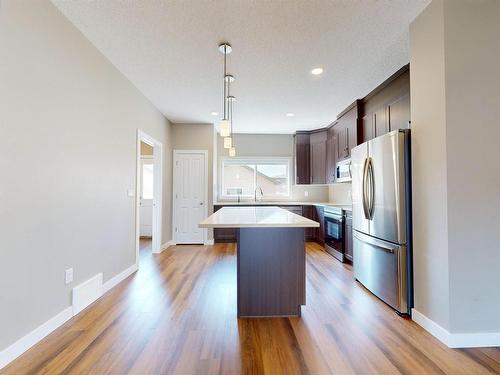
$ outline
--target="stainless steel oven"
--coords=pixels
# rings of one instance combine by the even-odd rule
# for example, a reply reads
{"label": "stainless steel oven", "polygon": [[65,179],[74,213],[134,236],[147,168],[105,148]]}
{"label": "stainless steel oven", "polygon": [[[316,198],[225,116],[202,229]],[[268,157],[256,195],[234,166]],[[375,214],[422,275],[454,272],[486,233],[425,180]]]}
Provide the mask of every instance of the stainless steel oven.
{"label": "stainless steel oven", "polygon": [[329,206],[325,206],[324,211],[325,244],[326,251],[342,262],[344,262],[344,216],[341,208]]}

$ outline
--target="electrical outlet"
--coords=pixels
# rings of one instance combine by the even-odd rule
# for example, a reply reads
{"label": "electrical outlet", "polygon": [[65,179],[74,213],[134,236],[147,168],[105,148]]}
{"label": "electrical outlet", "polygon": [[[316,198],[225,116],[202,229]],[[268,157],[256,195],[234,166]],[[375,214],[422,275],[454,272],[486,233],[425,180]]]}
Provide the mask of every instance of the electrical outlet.
{"label": "electrical outlet", "polygon": [[68,284],[72,282],[73,280],[73,268],[70,268],[65,271],[65,284]]}
{"label": "electrical outlet", "polygon": [[309,196],[309,192],[308,191],[304,191],[304,196],[307,197]]}

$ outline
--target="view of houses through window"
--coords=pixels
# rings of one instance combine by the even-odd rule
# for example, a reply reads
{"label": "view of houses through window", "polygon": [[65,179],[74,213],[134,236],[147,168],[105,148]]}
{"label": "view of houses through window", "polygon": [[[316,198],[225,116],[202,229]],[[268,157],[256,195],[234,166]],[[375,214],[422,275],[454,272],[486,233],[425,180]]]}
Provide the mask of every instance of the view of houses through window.
{"label": "view of houses through window", "polygon": [[262,198],[288,198],[290,195],[290,160],[286,158],[272,159],[224,159],[222,162],[222,197],[231,198],[235,198],[239,196],[243,198],[253,198],[257,188],[257,197],[261,197],[260,191],[262,190]]}

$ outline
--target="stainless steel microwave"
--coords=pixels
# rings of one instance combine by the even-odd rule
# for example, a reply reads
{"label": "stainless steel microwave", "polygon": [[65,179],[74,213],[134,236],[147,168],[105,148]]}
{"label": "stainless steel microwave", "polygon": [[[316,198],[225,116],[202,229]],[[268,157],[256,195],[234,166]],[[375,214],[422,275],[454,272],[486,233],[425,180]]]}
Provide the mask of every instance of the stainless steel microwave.
{"label": "stainless steel microwave", "polygon": [[349,158],[348,160],[344,160],[339,162],[336,164],[335,175],[335,182],[351,182],[352,180],[351,167],[351,161]]}

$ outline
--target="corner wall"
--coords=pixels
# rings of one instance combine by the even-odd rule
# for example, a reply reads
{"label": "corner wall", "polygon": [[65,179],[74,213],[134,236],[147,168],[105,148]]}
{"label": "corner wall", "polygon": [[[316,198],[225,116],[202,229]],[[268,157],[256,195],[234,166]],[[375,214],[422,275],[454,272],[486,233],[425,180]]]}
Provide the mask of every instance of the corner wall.
{"label": "corner wall", "polygon": [[420,317],[420,323],[450,346],[500,346],[500,292],[500,247],[498,237],[500,202],[500,148],[497,143],[500,138],[500,76],[497,71],[500,64],[500,51],[497,44],[500,39],[500,2],[495,0],[470,1],[462,0],[434,0],[413,23],[410,29],[412,125],[413,159],[415,309],[425,317]]}
{"label": "corner wall", "polygon": [[[136,133],[139,128],[164,143],[165,158],[163,244],[170,239],[171,179],[170,122],[47,0],[2,0],[0,12],[0,167],[2,179],[0,186],[0,227],[2,242],[0,250],[0,352],[20,338],[70,306],[72,288],[102,271],[105,283],[135,263],[135,198],[127,196],[127,189],[135,189],[136,171]],[[67,286],[64,282],[64,271],[70,267],[74,267],[74,281]]]}

